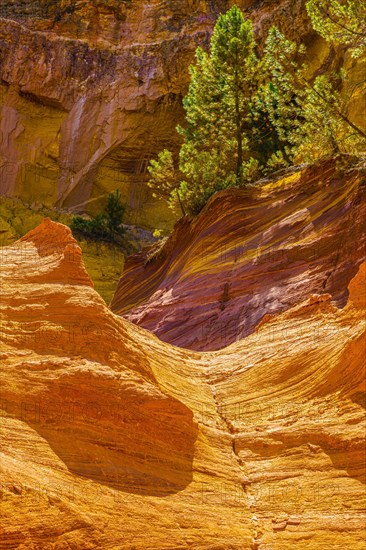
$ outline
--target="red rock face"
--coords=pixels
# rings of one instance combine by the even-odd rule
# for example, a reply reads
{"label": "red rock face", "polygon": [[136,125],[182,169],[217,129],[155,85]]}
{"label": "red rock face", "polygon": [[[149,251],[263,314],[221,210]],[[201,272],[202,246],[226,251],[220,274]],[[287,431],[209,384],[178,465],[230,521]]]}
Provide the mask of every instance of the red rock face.
{"label": "red rock face", "polygon": [[345,156],[293,173],[275,181],[262,182],[243,191],[227,191],[216,195],[194,221],[182,220],[162,250],[155,256],[149,251],[142,252],[128,260],[111,305],[112,310],[133,322],[153,332],[164,341],[194,350],[216,350],[250,334],[265,315],[282,312],[300,301],[304,295],[330,293],[335,304],[342,308],[348,299],[347,286],[365,257],[365,226],[366,212],[365,189],[365,168],[353,165],[356,161]]}
{"label": "red rock face", "polygon": [[[215,9],[181,0],[163,8],[160,3],[126,2],[56,2],[47,6],[45,2],[19,3],[2,10],[0,24],[1,55],[0,70],[2,81],[7,86],[2,93],[3,104],[0,153],[7,160],[1,163],[0,181],[1,193],[11,195],[21,192],[22,186],[32,167],[42,166],[42,176],[47,183],[48,198],[63,206],[85,207],[85,202],[92,196],[96,179],[106,189],[131,182],[137,186],[145,179],[147,159],[170,142],[173,147],[176,140],[175,127],[182,115],[181,98],[187,87],[189,63],[193,60],[196,46],[207,44],[215,18]],[[21,110],[17,90],[21,99],[30,100],[29,110],[41,103],[50,110],[33,114],[33,118],[42,118],[30,144],[24,146],[22,138],[30,122]],[[41,130],[46,115],[49,119],[47,130]]]}
{"label": "red rock face", "polygon": [[205,550],[234,550],[270,548],[274,550],[351,548],[364,549],[365,474],[364,469],[365,315],[364,304],[365,262],[350,283],[348,302],[342,310],[333,305],[329,294],[313,295],[282,314],[265,319],[253,334],[219,352],[199,354],[165,344],[148,332],[113,314],[94,290],[83,266],[79,249],[68,228],[47,220],[12,246],[1,249],[0,287],[1,431],[1,548],[28,549],[70,548],[85,549],[116,548],[145,550],[189,548]]}
{"label": "red rock face", "polygon": [[[123,188],[130,206],[136,213],[143,203],[148,208],[151,200],[145,187],[147,162],[164,147],[176,148],[179,140],[174,128],[183,116],[181,101],[189,83],[188,66],[193,60],[197,46],[207,47],[217,15],[230,4],[226,1],[183,0],[168,2],[144,2],[140,0],[104,2],[98,0],[74,2],[68,1],[45,2],[13,2],[0,10],[0,70],[2,85],[0,92],[1,119],[0,161],[0,194],[24,196],[30,203],[35,200],[82,210],[87,207],[92,209],[104,194],[118,187]],[[305,35],[309,29],[302,1],[276,5],[241,3],[256,23],[259,36],[274,22]],[[138,221],[150,225],[140,211]]]}

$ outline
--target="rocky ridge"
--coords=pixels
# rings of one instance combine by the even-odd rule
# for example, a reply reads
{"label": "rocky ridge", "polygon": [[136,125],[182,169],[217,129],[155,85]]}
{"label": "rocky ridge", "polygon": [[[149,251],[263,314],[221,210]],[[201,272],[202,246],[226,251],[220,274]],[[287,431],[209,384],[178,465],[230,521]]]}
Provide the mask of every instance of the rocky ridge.
{"label": "rocky ridge", "polygon": [[111,304],[112,311],[155,333],[160,339],[175,345],[199,351],[219,349],[253,332],[264,316],[285,311],[311,294],[330,294],[334,303],[341,307],[345,305],[348,295],[347,287],[365,257],[366,175],[364,160],[346,156],[342,156],[311,166],[295,168],[276,178],[259,182],[245,190],[230,190],[215,194],[197,218],[181,220],[164,246],[158,251],[146,249],[126,261],[123,273]]}
{"label": "rocky ridge", "polygon": [[218,352],[200,353],[182,350],[159,341],[155,336],[112,313],[94,290],[82,262],[81,252],[67,227],[47,220],[13,245],[1,249],[1,393],[3,454],[2,459],[2,548],[102,548],[145,549],[166,548],[279,550],[345,547],[361,550],[364,544],[364,435],[365,273],[364,262],[350,281],[347,302],[341,310],[332,303],[330,294],[313,295],[279,315],[266,318],[251,335]]}

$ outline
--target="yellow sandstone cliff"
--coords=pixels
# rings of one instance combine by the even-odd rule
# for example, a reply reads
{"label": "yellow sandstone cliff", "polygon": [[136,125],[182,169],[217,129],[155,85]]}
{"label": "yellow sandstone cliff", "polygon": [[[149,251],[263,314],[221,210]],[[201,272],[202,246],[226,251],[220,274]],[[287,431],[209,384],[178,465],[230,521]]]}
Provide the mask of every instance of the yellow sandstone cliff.
{"label": "yellow sandstone cliff", "polygon": [[365,394],[365,263],[361,265],[349,285],[347,303],[339,310],[329,294],[306,296],[285,312],[263,320],[252,334],[218,352],[195,353],[163,343],[152,334],[113,314],[94,290],[83,265],[80,250],[66,226],[47,220],[15,244],[2,249],[1,288],[2,436],[2,509],[1,548],[35,548],[195,549],[238,550],[364,548],[365,505],[364,474]]}

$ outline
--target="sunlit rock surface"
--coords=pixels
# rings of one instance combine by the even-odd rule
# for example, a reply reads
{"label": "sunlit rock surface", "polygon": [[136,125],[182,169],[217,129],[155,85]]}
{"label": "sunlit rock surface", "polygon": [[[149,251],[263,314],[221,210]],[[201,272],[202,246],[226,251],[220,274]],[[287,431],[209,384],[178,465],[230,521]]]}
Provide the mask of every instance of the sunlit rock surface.
{"label": "sunlit rock surface", "polygon": [[278,179],[260,182],[243,190],[221,192],[215,195],[197,218],[181,220],[164,246],[156,252],[148,249],[128,259],[111,305],[113,311],[152,331],[165,341],[180,346],[196,350],[212,350],[219,349],[251,333],[265,315],[281,312],[298,303],[311,294],[330,294],[334,303],[341,307],[345,305],[348,295],[347,286],[365,257],[366,211],[366,172],[363,160],[343,156],[311,167],[294,169]]}
{"label": "sunlit rock surface", "polygon": [[[2,467],[1,500],[2,509],[1,548],[38,549],[60,548],[173,549],[183,548],[219,550],[364,549],[365,503],[364,443],[365,427],[365,263],[349,277],[342,275],[336,288],[344,307],[338,310],[326,286],[322,294],[307,296],[304,286],[298,303],[279,315],[267,316],[251,335],[218,352],[197,353],[164,344],[152,334],[112,313],[94,290],[82,262],[80,249],[65,226],[47,220],[12,246],[1,249],[1,407]],[[293,208],[292,223],[277,220],[279,236],[307,217]],[[344,238],[342,248],[361,239],[358,233]],[[339,186],[333,183],[333,203],[339,204]],[[272,191],[280,204],[287,197],[274,187]],[[324,199],[324,224],[332,212]],[[332,184],[324,177],[323,186],[332,189]],[[314,204],[305,186],[302,193]],[[348,196],[349,188],[343,183],[343,195]],[[350,182],[357,186],[357,178],[350,174]],[[327,196],[322,188],[317,194]]]}
{"label": "sunlit rock surface", "polygon": [[[193,60],[197,46],[207,47],[217,15],[233,3],[225,0],[184,0],[143,2],[139,0],[91,1],[57,0],[50,2],[39,0],[0,2],[0,193],[20,197],[27,202],[40,201],[44,204],[97,212],[104,205],[106,194],[120,187],[129,206],[126,222],[152,228],[171,228],[175,218],[165,204],[152,199],[146,186],[148,160],[165,147],[176,149],[178,144],[175,126],[182,121],[183,113],[181,103],[189,82],[188,66]],[[276,24],[292,38],[300,36],[309,44],[310,26],[302,0],[273,2],[242,1],[237,2],[254,22],[257,36],[261,39],[272,24]],[[309,64],[312,69],[329,68],[329,47],[319,40],[309,53]],[[357,109],[353,108],[352,114],[361,125],[365,115],[363,90],[358,86]],[[363,67],[354,71],[352,78],[356,80]]]}
{"label": "sunlit rock surface", "polygon": [[170,211],[163,205],[152,200],[145,186],[147,161],[167,144],[174,148],[177,142],[175,127],[182,117],[181,99],[187,88],[189,63],[193,60],[196,46],[207,44],[218,11],[204,2],[158,2],[126,1],[104,2],[94,0],[90,2],[12,2],[0,7],[1,83],[0,95],[1,113],[1,164],[0,181],[2,193],[21,196],[24,200],[37,199],[45,203],[82,210],[97,211],[107,193],[121,187],[129,205],[129,222],[151,227],[170,227],[173,219]]}

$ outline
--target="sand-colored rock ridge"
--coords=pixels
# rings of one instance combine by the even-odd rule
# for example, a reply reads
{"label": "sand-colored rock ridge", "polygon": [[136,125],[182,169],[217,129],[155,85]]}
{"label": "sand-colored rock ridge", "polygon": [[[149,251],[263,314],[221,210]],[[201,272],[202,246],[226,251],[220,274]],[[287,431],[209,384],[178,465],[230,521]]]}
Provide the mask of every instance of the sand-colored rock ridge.
{"label": "sand-colored rock ridge", "polygon": [[[13,245],[1,249],[1,406],[2,470],[0,547],[6,549],[98,549],[293,550],[348,548],[364,550],[365,503],[364,474],[365,395],[364,368],[365,346],[365,263],[350,277],[349,296],[344,299],[346,275],[332,288],[346,303],[339,310],[328,293],[306,296],[284,312],[266,319],[252,334],[218,352],[199,353],[181,349],[159,341],[156,336],[112,313],[94,290],[82,262],[81,252],[67,227],[47,220]],[[333,186],[333,203],[339,203],[339,184],[325,180],[324,185]],[[334,215],[328,201],[324,201],[323,224]],[[287,227],[278,216],[279,235],[283,235]],[[307,231],[312,235],[311,212]],[[297,222],[303,224],[304,211]],[[187,324],[186,332],[195,330]]]}

